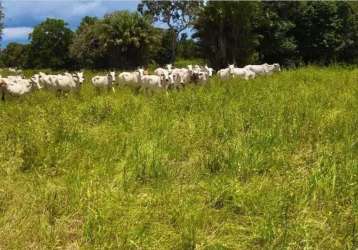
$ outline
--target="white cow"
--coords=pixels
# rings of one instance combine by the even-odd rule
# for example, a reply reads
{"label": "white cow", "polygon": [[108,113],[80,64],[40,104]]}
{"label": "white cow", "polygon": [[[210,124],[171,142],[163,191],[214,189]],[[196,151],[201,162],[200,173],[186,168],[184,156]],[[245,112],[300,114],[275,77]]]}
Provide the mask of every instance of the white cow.
{"label": "white cow", "polygon": [[121,83],[131,85],[136,87],[140,87],[139,72],[137,71],[134,72],[123,72],[118,75],[118,78]]}
{"label": "white cow", "polygon": [[173,87],[175,87],[175,88],[183,85],[184,83],[183,73],[182,69],[181,69],[176,68],[172,70],[171,75],[173,79]]}
{"label": "white cow", "polygon": [[168,73],[171,73],[172,69],[172,64],[167,64],[166,66]]}
{"label": "white cow", "polygon": [[78,72],[73,74],[67,73],[66,73],[63,75],[57,75],[57,77],[55,81],[55,87],[57,91],[61,92],[65,91],[76,90],[78,93],[80,89],[80,87],[84,81],[83,74],[83,72]]}
{"label": "white cow", "polygon": [[207,72],[209,77],[212,77],[214,69],[213,71],[213,68],[211,68],[206,65],[204,67],[204,71],[206,71]]}
{"label": "white cow", "polygon": [[281,70],[281,68],[279,64],[277,63],[275,63],[271,65],[267,65],[268,73],[270,75],[274,72],[280,72]]}
{"label": "white cow", "polygon": [[229,70],[230,74],[234,77],[238,76],[239,77],[246,80],[253,79],[255,78],[255,73],[248,69],[244,68],[237,68],[233,65],[229,65]]}
{"label": "white cow", "polygon": [[172,88],[178,88],[182,86],[183,82],[182,77],[182,73],[180,69],[175,68],[167,75],[165,75],[165,74],[161,76],[162,82],[162,84],[165,89]]}
{"label": "white cow", "polygon": [[67,72],[61,75],[62,74],[54,75],[48,75],[44,73],[40,72],[32,77],[39,80],[38,81],[41,87],[43,87],[61,92],[64,91],[70,91],[68,90],[74,89],[79,90],[80,85],[84,82],[83,72],[79,72],[72,74],[71,74]]}
{"label": "white cow", "polygon": [[30,79],[33,83],[35,83],[37,88],[40,89],[42,89],[42,86],[40,84],[40,78],[39,74],[37,74],[33,75]]}
{"label": "white cow", "polygon": [[98,89],[103,88],[107,88],[109,91],[111,88],[114,93],[115,91],[113,87],[113,83],[115,80],[115,72],[111,72],[104,76],[96,76],[92,78],[92,84]]}
{"label": "white cow", "polygon": [[22,70],[21,69],[13,68],[9,67],[8,70],[9,71],[15,73],[22,73]]}
{"label": "white cow", "polygon": [[2,99],[4,102],[5,98],[5,94],[7,93],[12,96],[20,96],[28,93],[34,88],[37,86],[36,83],[31,80],[27,79],[17,78],[18,79],[12,78],[0,78],[0,88],[2,95]]}
{"label": "white cow", "polygon": [[230,70],[229,68],[223,68],[225,69],[221,69],[218,71],[217,72],[218,77],[222,80],[225,80],[230,78],[231,77]]}
{"label": "white cow", "polygon": [[182,86],[192,81],[193,73],[193,69],[192,65],[188,65],[187,68],[177,68],[172,70],[173,79],[175,83],[176,86]]}
{"label": "white cow", "polygon": [[174,80],[172,72],[173,72],[171,68],[171,64],[167,65],[167,66],[170,70],[171,71],[161,68],[159,68],[154,71],[155,75],[159,76],[162,80],[162,86],[166,89],[168,89],[168,87],[174,84]]}
{"label": "white cow", "polygon": [[42,87],[50,89],[54,89],[54,91],[57,87],[56,81],[58,77],[58,75],[48,75],[42,72],[39,72],[39,82]]}
{"label": "white cow", "polygon": [[158,68],[154,70],[154,74],[161,77],[164,77],[169,75],[169,70],[162,68]]}
{"label": "white cow", "polygon": [[193,69],[196,71],[201,71],[202,68],[200,67],[202,66],[196,65],[195,64]]}
{"label": "white cow", "polygon": [[138,69],[139,77],[140,82],[142,87],[146,89],[156,89],[161,88],[163,87],[162,83],[163,77],[156,75],[144,75],[144,69]]}
{"label": "white cow", "polygon": [[249,70],[253,72],[257,75],[270,75],[274,72],[277,71],[281,71],[280,67],[281,66],[277,63],[270,65],[266,63],[265,64],[259,65],[248,65],[244,67],[244,68]]}
{"label": "white cow", "polygon": [[7,76],[6,78],[10,79],[11,80],[16,80],[25,79],[21,76],[15,75],[17,76]]}
{"label": "white cow", "polygon": [[193,74],[196,75],[197,75],[197,82],[200,83],[204,83],[208,81],[209,77],[209,73],[204,71],[195,72],[195,70]]}

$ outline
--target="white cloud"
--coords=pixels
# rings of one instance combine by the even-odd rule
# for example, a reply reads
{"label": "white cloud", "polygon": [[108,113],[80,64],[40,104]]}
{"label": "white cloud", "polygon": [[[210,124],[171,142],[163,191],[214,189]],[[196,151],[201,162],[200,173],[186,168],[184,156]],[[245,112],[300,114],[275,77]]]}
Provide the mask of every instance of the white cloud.
{"label": "white cloud", "polygon": [[9,28],[4,28],[3,31],[3,40],[19,40],[26,39],[33,29],[32,27],[13,27]]}
{"label": "white cloud", "polygon": [[76,6],[73,6],[70,16],[84,16],[89,14],[87,13],[95,13],[102,12],[103,6],[101,8],[101,3],[97,1],[97,2],[78,3]]}
{"label": "white cloud", "polygon": [[3,31],[4,35],[0,46],[5,47],[10,42],[15,42],[28,43],[28,35],[32,30],[32,28],[42,22],[49,17],[62,19],[67,23],[69,28],[76,29],[80,23],[82,18],[87,15],[101,17],[107,13],[117,10],[128,10],[135,11],[140,0],[125,1],[119,0],[4,0],[0,1],[3,5],[5,14],[4,24],[5,28]]}
{"label": "white cloud", "polygon": [[69,27],[75,27],[79,24],[82,17],[87,15],[101,17],[106,13],[121,9],[136,10],[136,7],[140,0],[128,1],[123,1],[119,0],[115,1],[93,0],[17,0],[3,0],[2,2],[4,7],[5,15],[5,27],[30,26],[34,26],[45,20],[48,17],[65,19],[64,20],[69,23]]}

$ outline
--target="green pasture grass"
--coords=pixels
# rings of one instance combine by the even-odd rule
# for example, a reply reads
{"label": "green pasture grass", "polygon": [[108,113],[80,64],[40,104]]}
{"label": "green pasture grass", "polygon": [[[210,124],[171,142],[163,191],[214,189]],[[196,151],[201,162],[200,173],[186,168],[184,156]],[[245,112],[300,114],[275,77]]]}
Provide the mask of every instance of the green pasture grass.
{"label": "green pasture grass", "polygon": [[79,95],[72,93],[60,96],[44,90],[34,92],[21,98],[8,98],[0,106],[0,249],[260,249],[357,249],[358,242],[358,70],[338,67],[325,68],[307,67],[249,81],[241,80],[221,81],[213,77],[207,85],[191,85],[181,90],[151,93],[118,86],[115,93],[104,91],[97,93],[90,84],[90,79],[95,73],[86,71],[86,81]]}

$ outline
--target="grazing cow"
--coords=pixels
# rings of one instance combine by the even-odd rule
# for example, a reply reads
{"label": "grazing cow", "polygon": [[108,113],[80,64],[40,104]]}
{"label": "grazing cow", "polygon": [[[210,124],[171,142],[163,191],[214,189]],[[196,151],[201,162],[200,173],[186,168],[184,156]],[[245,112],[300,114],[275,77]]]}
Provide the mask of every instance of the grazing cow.
{"label": "grazing cow", "polygon": [[204,67],[204,72],[205,70],[208,74],[208,77],[212,77],[214,69],[213,71],[213,68],[211,68],[206,65]]}
{"label": "grazing cow", "polygon": [[35,82],[32,81],[32,79],[12,78],[0,78],[0,88],[2,95],[2,100],[5,101],[5,94],[7,93],[12,96],[21,96],[28,93],[34,88],[37,86]]}
{"label": "grazing cow", "polygon": [[56,81],[58,77],[58,75],[48,75],[42,72],[39,72],[39,82],[42,87],[50,89],[56,90],[57,86]]}
{"label": "grazing cow", "polygon": [[161,68],[158,68],[154,71],[155,75],[159,76],[163,81],[162,82],[163,87],[166,89],[170,88],[168,87],[174,85],[175,82],[174,79],[172,72],[173,72],[171,64],[169,64],[168,63],[167,68],[171,70],[169,70]]}
{"label": "grazing cow", "polygon": [[202,68],[198,65],[194,65],[194,66],[193,70],[197,71],[201,71]]}
{"label": "grazing cow", "polygon": [[172,73],[174,82],[175,82],[175,86],[183,86],[193,80],[193,69],[192,65],[188,65],[187,68],[179,68],[173,69]]}
{"label": "grazing cow", "polygon": [[[140,86],[139,73],[140,72],[137,71],[133,72],[123,72],[118,75],[119,82],[125,85],[131,85],[135,87],[139,87]],[[145,72],[142,73],[145,75]]]}
{"label": "grazing cow", "polygon": [[255,78],[255,73],[249,70],[250,69],[242,68],[237,68],[233,65],[229,65],[229,70],[230,74],[234,77],[238,76],[239,77],[246,80],[253,79]]}
{"label": "grazing cow", "polygon": [[104,76],[96,76],[92,78],[92,83],[98,90],[101,88],[107,88],[109,91],[111,88],[114,93],[115,91],[113,87],[113,83],[115,80],[115,72],[111,72]]}
{"label": "grazing cow", "polygon": [[42,86],[40,84],[40,75],[38,74],[33,75],[31,78],[30,78],[32,82],[34,82],[36,85],[38,89],[42,89]]}
{"label": "grazing cow", "polygon": [[154,72],[154,74],[161,77],[165,77],[165,76],[169,75],[169,70],[162,68],[157,68]]}
{"label": "grazing cow", "polygon": [[163,87],[162,83],[163,77],[156,75],[144,75],[144,70],[140,68],[139,70],[138,68],[139,75],[139,79],[142,87],[146,89],[156,89],[161,88]]}
{"label": "grazing cow", "polygon": [[268,74],[270,75],[274,72],[280,72],[281,70],[281,68],[279,64],[277,63],[275,63],[271,65],[267,65]]}
{"label": "grazing cow", "polygon": [[248,65],[243,68],[246,69],[250,70],[256,74],[257,75],[270,75],[274,72],[277,71],[281,71],[280,67],[281,66],[277,63],[270,65],[266,63],[265,64],[259,65]]}
{"label": "grazing cow", "polygon": [[9,67],[11,68],[8,68],[9,73],[10,72],[17,73],[19,74],[23,72],[22,71],[21,69],[13,68]]}
{"label": "grazing cow", "polygon": [[[200,71],[196,73],[197,75],[197,82],[200,83],[205,83],[207,82],[209,77],[209,73],[204,71]],[[195,75],[195,72],[194,73]]]}
{"label": "grazing cow", "polygon": [[184,72],[183,73],[182,69],[176,69],[178,68],[174,69],[173,68],[171,75],[173,79],[173,87],[176,88],[177,88],[183,85],[184,84],[184,80],[183,76]]}
{"label": "grazing cow", "polygon": [[223,68],[225,69],[220,69],[217,73],[218,77],[222,80],[225,80],[230,78],[231,77],[230,70],[229,68]]}
{"label": "grazing cow", "polygon": [[55,89],[59,92],[67,92],[73,89],[77,91],[77,93],[79,93],[80,87],[84,81],[83,74],[83,72],[77,72],[79,73],[69,74],[71,73],[66,73],[63,75],[58,75],[55,80]]}

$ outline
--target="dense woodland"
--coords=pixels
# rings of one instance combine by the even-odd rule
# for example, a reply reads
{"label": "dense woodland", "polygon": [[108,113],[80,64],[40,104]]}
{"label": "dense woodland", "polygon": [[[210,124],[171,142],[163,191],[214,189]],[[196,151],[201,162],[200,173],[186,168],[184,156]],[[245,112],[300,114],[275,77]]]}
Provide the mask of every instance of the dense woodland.
{"label": "dense woodland", "polygon": [[[358,2],[228,2],[210,1],[206,2],[194,1],[179,2],[141,1],[136,12],[120,11],[109,13],[102,18],[85,16],[77,30],[71,30],[65,20],[53,19],[48,18],[34,28],[27,44],[10,43],[1,53],[1,66],[25,68],[52,68],[56,69],[67,68],[132,68],[142,65],[160,65],[182,59],[204,58],[213,68],[219,68],[233,62],[240,66],[249,63],[277,62],[289,67],[307,64],[316,64],[325,65],[335,63],[349,64],[358,62]],[[157,28],[159,23],[167,24],[168,29]]]}

